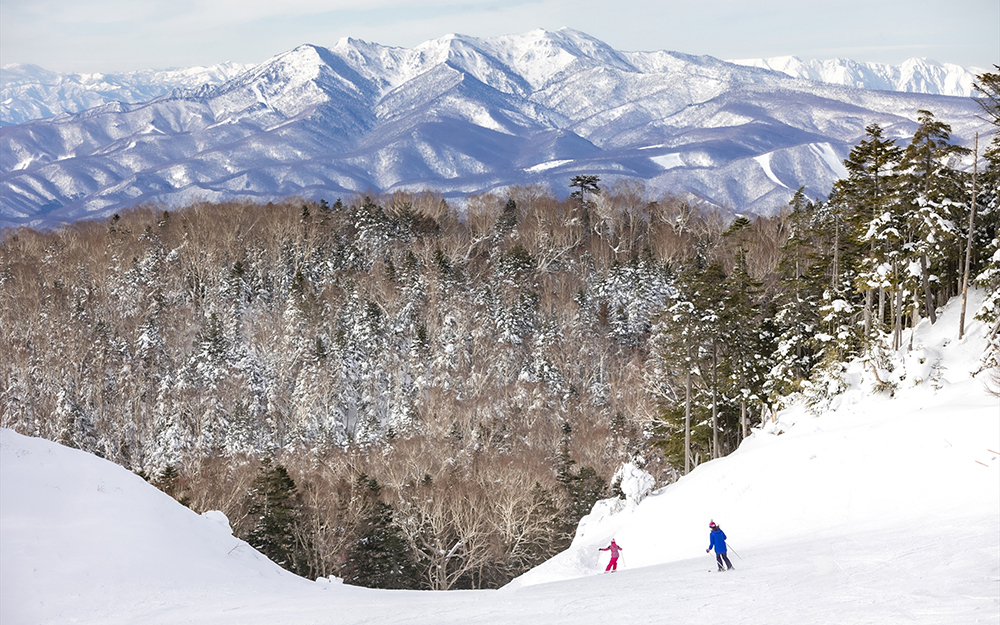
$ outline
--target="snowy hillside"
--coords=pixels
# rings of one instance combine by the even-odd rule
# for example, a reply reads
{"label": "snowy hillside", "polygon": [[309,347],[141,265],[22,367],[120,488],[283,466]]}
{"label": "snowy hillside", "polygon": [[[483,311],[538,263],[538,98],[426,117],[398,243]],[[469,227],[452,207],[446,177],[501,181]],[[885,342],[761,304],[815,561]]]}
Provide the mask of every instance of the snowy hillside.
{"label": "snowy hillside", "polygon": [[743,59],[730,61],[736,64],[773,70],[795,78],[864,89],[894,91],[965,97],[972,97],[976,95],[973,85],[977,74],[986,70],[968,69],[957,65],[920,58],[910,59],[899,65],[857,62],[849,59],[811,60],[804,61],[794,56],[785,56],[762,59]]}
{"label": "snowy hillside", "polygon": [[906,142],[916,128],[916,111],[926,108],[952,127],[956,142],[967,143],[983,123],[969,98],[864,90],[795,79],[780,73],[671,52],[621,52],[583,33],[566,29],[487,39],[450,35],[406,50],[345,38],[330,49],[303,44],[221,84],[177,91],[140,104],[109,103],[82,113],[0,128],[0,225],[46,225],[111,214],[142,202],[182,203],[240,197],[264,200],[293,196],[330,200],[356,192],[435,189],[450,197],[540,182],[564,193],[573,174],[598,174],[606,184],[619,177],[644,180],[652,193],[674,192],[747,212],[768,214],[782,207],[800,186],[809,198],[824,197],[843,172],[842,161],[870,123],[879,123],[889,135]]}
{"label": "snowy hillside", "polygon": [[[897,573],[932,566],[944,569],[924,577],[930,579],[950,568],[982,561],[982,582],[993,581],[994,610],[1000,609],[1000,433],[1000,398],[985,393],[982,380],[970,377],[982,352],[984,326],[977,323],[963,341],[955,341],[959,303],[956,299],[933,327],[927,320],[918,327],[913,352],[899,354],[892,376],[900,382],[895,397],[875,395],[873,374],[857,361],[845,373],[851,386],[817,417],[800,404],[777,415],[725,459],[698,466],[689,476],[647,498],[634,510],[616,514],[602,505],[582,520],[572,548],[512,582],[513,587],[583,576],[599,565],[597,548],[614,536],[621,545],[642,545],[633,554],[624,551],[629,567],[641,567],[683,559],[697,546],[708,547],[706,523],[712,518],[723,527],[740,555],[770,550],[780,543],[800,543],[819,568],[846,568],[837,553],[846,541],[863,546]],[[929,544],[968,544],[969,550],[932,554]],[[856,552],[843,560],[864,557]],[[818,551],[812,541],[826,544]],[[850,564],[862,568],[874,562]]]}
{"label": "snowy hillside", "polygon": [[[1000,608],[1000,400],[984,391],[982,381],[969,376],[983,348],[981,324],[973,323],[965,340],[954,340],[958,302],[951,303],[934,327],[925,320],[917,329],[914,352],[898,357],[896,397],[872,395],[867,374],[856,365],[848,372],[852,387],[818,417],[796,408],[781,413],[728,457],[702,465],[682,480],[610,515],[611,502],[600,502],[582,524],[572,548],[498,591],[417,592],[372,590],[341,585],[337,580],[306,581],[280,570],[231,535],[219,513],[195,514],[123,469],[87,454],[4,430],[0,434],[0,620],[7,625],[57,623],[318,623],[570,623],[637,622],[819,625],[831,623],[997,623]],[[729,536],[735,571],[713,574],[714,559],[706,553],[709,518],[719,522]],[[621,570],[613,575],[598,575],[604,563],[597,552],[613,535],[624,548]]]}

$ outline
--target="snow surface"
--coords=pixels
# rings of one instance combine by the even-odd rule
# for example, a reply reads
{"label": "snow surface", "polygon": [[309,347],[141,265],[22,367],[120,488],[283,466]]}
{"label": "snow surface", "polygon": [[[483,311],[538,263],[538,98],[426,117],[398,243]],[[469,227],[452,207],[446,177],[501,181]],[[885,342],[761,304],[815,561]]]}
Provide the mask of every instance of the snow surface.
{"label": "snow surface", "polygon": [[848,177],[848,172],[844,164],[838,157],[836,152],[829,143],[819,143],[817,144],[810,144],[809,148],[815,154],[819,156],[822,160],[830,169],[839,180]]}
{"label": "snow surface", "polygon": [[672,169],[676,167],[683,167],[685,164],[680,154],[674,153],[669,153],[659,156],[651,157],[651,160],[661,167],[666,170]]}
{"label": "snow surface", "polygon": [[[895,397],[873,395],[863,369],[857,362],[848,369],[849,389],[817,417],[798,405],[777,415],[728,457],[703,464],[676,483],[647,495],[641,469],[627,464],[621,472],[628,502],[602,501],[582,522],[571,548],[497,591],[382,591],[347,586],[334,579],[308,581],[285,572],[232,535],[222,513],[195,514],[124,469],[86,453],[0,430],[0,621],[5,625],[64,623],[311,624],[584,623],[787,624],[998,623],[1000,614],[1000,401],[971,376],[983,348],[983,325],[973,321],[964,340],[956,340],[958,302],[951,302],[933,327],[925,320],[914,335],[914,352],[899,355]],[[715,574],[714,554],[706,554],[709,518],[722,525],[728,536],[735,571]],[[614,536],[623,549],[619,572],[601,576],[607,555],[599,551]]]}
{"label": "snow surface", "polygon": [[549,170],[571,162],[571,160],[554,160],[534,165],[525,169],[525,171],[534,172]]}
{"label": "snow surface", "polygon": [[753,158],[761,167],[768,178],[776,184],[783,187],[787,187],[774,173],[771,166],[771,159],[773,155],[772,153],[768,153]]}

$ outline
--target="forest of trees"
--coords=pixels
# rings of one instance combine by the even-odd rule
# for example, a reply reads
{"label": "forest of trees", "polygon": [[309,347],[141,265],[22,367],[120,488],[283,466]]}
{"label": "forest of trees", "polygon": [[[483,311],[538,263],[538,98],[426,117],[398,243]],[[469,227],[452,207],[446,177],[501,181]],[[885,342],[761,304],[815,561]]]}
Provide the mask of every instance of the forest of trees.
{"label": "forest of trees", "polygon": [[[982,318],[992,329],[993,350],[984,356],[983,369],[998,367],[1000,305],[1000,143],[995,134],[976,164],[930,111],[921,111],[913,140],[899,143],[873,124],[845,162],[848,172],[824,202],[797,196],[773,216],[739,216],[672,196],[652,198],[640,182],[623,180],[602,187],[598,176],[577,176],[564,200],[545,188],[523,187],[450,204],[434,193],[359,196],[350,200],[199,203],[177,210],[145,205],[103,221],[84,221],[53,231],[5,230],[0,245],[0,425],[86,450],[133,470],[195,511],[223,510],[239,535],[280,564],[307,577],[338,575],[350,583],[375,587],[445,589],[499,586],[563,549],[594,502],[617,492],[610,480],[622,462],[634,461],[665,485],[702,462],[725,455],[789,397],[803,397],[819,411],[837,390],[846,359],[864,357],[875,371],[891,371],[894,351],[909,348],[910,328],[964,289],[967,275],[989,294]],[[997,125],[998,74],[980,76],[985,113]]]}

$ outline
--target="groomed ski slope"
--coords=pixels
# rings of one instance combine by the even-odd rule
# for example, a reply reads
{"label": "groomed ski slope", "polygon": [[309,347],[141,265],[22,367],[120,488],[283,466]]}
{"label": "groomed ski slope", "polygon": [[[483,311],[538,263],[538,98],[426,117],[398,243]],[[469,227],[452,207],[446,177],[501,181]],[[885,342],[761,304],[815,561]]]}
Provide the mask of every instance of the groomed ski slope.
{"label": "groomed ski slope", "polygon": [[[907,373],[894,398],[871,395],[859,367],[851,369],[853,387],[835,402],[837,408],[815,418],[800,408],[784,411],[726,458],[704,464],[682,480],[611,516],[600,503],[584,521],[571,548],[498,591],[413,592],[362,589],[326,580],[311,582],[285,572],[233,536],[220,513],[195,514],[124,469],[85,453],[0,430],[0,621],[5,625],[61,623],[310,624],[590,623],[753,624],[963,624],[1000,622],[1000,454],[1000,399],[986,394],[980,381],[969,376],[982,350],[982,325],[972,322],[967,338],[957,342],[957,304],[951,304],[934,327],[925,322],[914,337],[918,349],[895,374]],[[715,573],[714,555],[706,554],[709,518],[718,522],[729,535],[734,572]],[[624,549],[618,573],[601,574],[608,555],[597,552],[613,535]]]}

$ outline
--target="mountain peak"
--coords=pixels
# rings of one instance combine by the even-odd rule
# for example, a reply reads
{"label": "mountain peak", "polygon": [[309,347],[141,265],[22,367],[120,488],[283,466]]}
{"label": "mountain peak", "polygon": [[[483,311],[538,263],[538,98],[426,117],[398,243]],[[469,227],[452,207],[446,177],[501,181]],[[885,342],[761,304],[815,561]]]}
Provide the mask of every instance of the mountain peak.
{"label": "mountain peak", "polygon": [[326,65],[319,47],[312,44],[302,44],[263,63],[258,68],[267,71],[276,66],[281,66],[306,79],[313,79],[318,75],[320,67]]}

